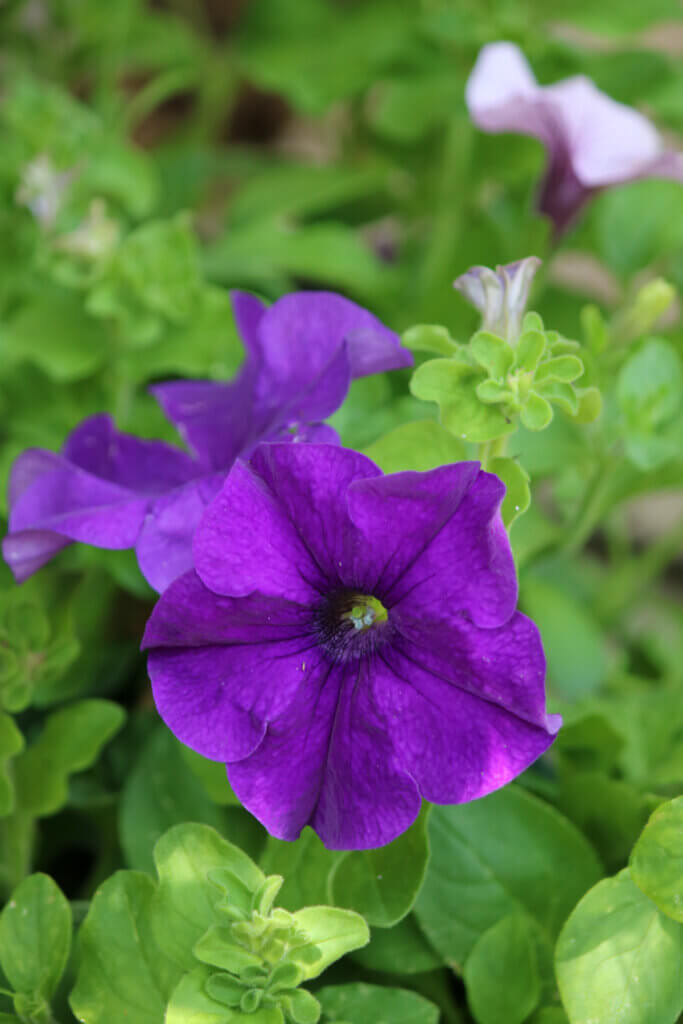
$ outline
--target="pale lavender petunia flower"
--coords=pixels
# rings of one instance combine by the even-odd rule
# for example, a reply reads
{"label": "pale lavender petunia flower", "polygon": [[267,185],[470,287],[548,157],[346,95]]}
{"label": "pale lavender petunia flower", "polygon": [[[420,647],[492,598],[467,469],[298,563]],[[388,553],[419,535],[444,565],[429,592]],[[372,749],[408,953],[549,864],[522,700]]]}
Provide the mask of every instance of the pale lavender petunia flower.
{"label": "pale lavender petunia flower", "polygon": [[370,848],[390,842],[415,820],[422,798],[441,804],[473,800],[509,782],[549,748],[561,721],[545,713],[544,654],[534,623],[516,611],[517,587],[513,559],[499,510],[505,486],[473,461],[449,465],[424,473],[406,472],[385,476],[367,457],[330,445],[273,444],[259,445],[248,464],[239,460],[204,516],[194,540],[195,568],[171,584],[153,611],[144,638],[155,700],[162,718],[181,741],[210,759],[224,761],[238,799],[277,837],[293,841],[308,823],[330,849]]}
{"label": "pale lavender petunia flower", "polygon": [[336,433],[322,421],[340,406],[353,378],[412,364],[412,355],[401,346],[398,336],[367,311],[337,294],[305,291],[285,296],[268,308],[247,293],[234,292],[232,297],[235,320],[245,345],[246,359],[236,379],[228,383],[209,381],[176,381],[155,386],[151,390],[193,451],[191,455],[158,441],[145,441],[117,431],[109,416],[89,417],[70,435],[61,454],[34,448],[21,454],[12,468],[9,491],[9,533],[3,543],[3,554],[18,581],[23,581],[72,540],[112,549],[135,547],[141,570],[151,585],[160,591],[192,565],[192,538],[198,522],[238,455],[247,456],[260,440],[337,441]]}
{"label": "pale lavender petunia flower", "polygon": [[548,86],[539,86],[521,50],[510,42],[496,42],[482,48],[466,86],[466,101],[473,120],[483,131],[494,133],[511,132],[533,136],[543,143],[547,151],[548,161],[539,197],[539,209],[552,219],[558,232],[565,230],[590,197],[603,188],[643,178],[668,178],[683,182],[683,154],[667,148],[653,124],[639,112],[615,101],[601,91],[585,76],[577,75]]}
{"label": "pale lavender petunia flower", "polygon": [[506,265],[496,267],[495,271],[485,266],[474,266],[455,280],[453,286],[465,296],[482,315],[481,329],[492,332],[514,344],[521,332],[522,320],[526,311],[529,292],[533,278],[542,261],[536,257],[531,256]]}

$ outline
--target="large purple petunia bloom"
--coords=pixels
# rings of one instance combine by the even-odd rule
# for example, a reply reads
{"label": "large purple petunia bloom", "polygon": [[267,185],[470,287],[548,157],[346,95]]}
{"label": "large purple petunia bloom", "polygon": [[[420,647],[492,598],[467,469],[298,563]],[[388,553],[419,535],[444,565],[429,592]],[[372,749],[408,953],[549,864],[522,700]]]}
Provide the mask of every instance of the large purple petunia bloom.
{"label": "large purple petunia bloom", "polygon": [[24,580],[73,540],[113,549],[135,547],[142,573],[159,592],[192,565],[192,536],[207,504],[213,498],[237,456],[247,456],[259,441],[279,438],[292,441],[337,440],[333,430],[321,422],[341,405],[352,378],[411,365],[412,357],[395,334],[370,313],[340,295],[322,292],[303,292],[287,295],[268,308],[247,293],[232,293],[234,317],[246,348],[246,359],[237,377],[227,384],[211,381],[175,381],[152,387],[152,392],[193,451],[193,457],[163,442],[146,441],[118,432],[108,415],[88,418],[70,435],[61,454],[33,448],[20,455],[12,469],[9,491],[9,533],[3,543],[3,554],[18,581]]}
{"label": "large purple petunia bloom", "polygon": [[511,42],[499,42],[483,46],[466,86],[466,101],[473,120],[483,131],[494,133],[511,132],[533,136],[544,144],[549,158],[539,197],[539,209],[553,220],[557,231],[561,232],[570,224],[586,201],[598,191],[606,187],[643,178],[658,177],[683,181],[683,154],[667,148],[652,123],[637,111],[615,101],[601,91],[585,76],[573,76],[549,86],[539,86],[522,52]]}
{"label": "large purple petunia bloom", "polygon": [[226,761],[229,780],[242,803],[277,837],[293,840],[308,823],[331,849],[367,848],[389,843],[415,820],[422,797],[437,803],[458,803],[478,798],[510,781],[548,748],[559,726],[559,718],[545,714],[543,651],[536,626],[516,610],[517,590],[514,564],[500,514],[504,485],[473,462],[449,465],[424,473],[406,472],[384,476],[372,462],[354,451],[323,444],[297,446],[274,443],[259,446],[248,464],[238,461],[202,520],[194,541],[195,568],[171,584],[152,612],[144,638],[155,702],[168,727],[186,744],[210,759]]}

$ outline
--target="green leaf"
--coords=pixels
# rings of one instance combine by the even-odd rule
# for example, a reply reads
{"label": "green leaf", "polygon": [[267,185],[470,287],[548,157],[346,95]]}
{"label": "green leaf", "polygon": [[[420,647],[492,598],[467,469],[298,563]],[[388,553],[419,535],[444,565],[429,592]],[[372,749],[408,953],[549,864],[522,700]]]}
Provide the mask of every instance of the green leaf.
{"label": "green leaf", "polygon": [[538,383],[534,382],[534,387],[537,388],[538,394],[570,416],[575,417],[579,411],[579,399],[575,388],[571,385],[558,380],[548,378]]}
{"label": "green leaf", "polygon": [[634,882],[657,906],[662,912],[679,923],[683,923],[683,795],[662,805],[652,814],[632,852],[630,862],[630,871]]}
{"label": "green leaf", "polygon": [[506,486],[506,492],[502,507],[502,515],[504,524],[508,527],[520,516],[526,511],[529,506],[531,498],[529,483],[529,476],[517,460],[500,456],[496,456],[489,461],[487,469],[499,477]]}
{"label": "green leaf", "polygon": [[16,992],[40,997],[49,1001],[55,992],[66,965],[71,945],[72,918],[69,903],[53,880],[45,874],[34,874],[25,879],[15,890],[0,916],[0,966]]}
{"label": "green leaf", "polygon": [[265,873],[281,875],[285,880],[278,897],[278,904],[288,910],[297,910],[303,906],[333,903],[330,878],[334,868],[345,853],[327,850],[312,828],[305,827],[297,841],[287,842],[269,836],[260,863],[261,867]]}
{"label": "green leaf", "polygon": [[579,831],[554,809],[512,784],[484,798],[468,804],[432,808],[429,826],[431,862],[414,911],[429,941],[449,963],[461,969],[478,938],[503,917],[524,911],[537,921],[544,933],[554,939],[575,902],[600,877],[601,869],[594,852]]}
{"label": "green leaf", "polygon": [[410,828],[390,844],[380,848],[349,853],[339,861],[331,876],[332,897],[334,904],[356,910],[374,927],[390,928],[409,912],[418,894],[426,872],[429,855],[427,832],[427,822],[429,811],[428,806]]}
{"label": "green leaf", "polygon": [[86,314],[80,297],[69,292],[48,291],[43,295],[34,297],[0,329],[0,354],[4,362],[26,360],[35,364],[51,379],[58,382],[79,380],[92,374],[107,358],[110,341],[106,327]]}
{"label": "green leaf", "polygon": [[472,338],[469,345],[471,351],[478,364],[484,368],[492,379],[505,379],[514,362],[514,353],[510,344],[503,339],[488,331],[479,331]]}
{"label": "green leaf", "polygon": [[49,815],[60,809],[68,800],[68,775],[86,769],[96,760],[102,748],[121,727],[125,714],[120,705],[101,699],[89,699],[77,702],[48,716],[38,738],[14,762],[15,783],[18,803],[24,811],[36,816]]}
{"label": "green leaf", "polygon": [[[640,790],[631,784],[620,779],[611,778],[602,770],[581,770],[571,761],[566,767],[562,766],[557,804],[559,809],[576,824],[596,848],[608,870],[618,870],[627,861],[633,845],[644,825],[652,808],[651,798],[644,796]],[[590,757],[590,752],[586,751],[584,757]]]}
{"label": "green leaf", "polygon": [[203,787],[205,792],[213,803],[218,805],[240,807],[241,805],[228,782],[226,768],[223,763],[209,760],[178,741],[176,741],[183,758]]}
{"label": "green leaf", "polygon": [[[224,824],[220,809],[212,801],[188,765],[175,738],[164,725],[160,724],[149,737],[126,779],[119,806],[119,828],[122,848],[128,865],[133,868],[154,873],[153,849],[156,842],[171,826],[190,820],[201,822],[221,830]],[[225,766],[219,765],[221,772],[225,775]]]}
{"label": "green leaf", "polygon": [[182,978],[172,994],[162,1024],[284,1024],[284,1017],[279,1007],[263,1007],[253,1013],[244,1014],[238,1009],[232,1010],[224,1004],[218,1002],[209,996],[205,990],[206,983],[214,972],[208,967],[197,967]]}
{"label": "green leaf", "polygon": [[24,740],[12,717],[0,711],[0,818],[11,813],[14,807],[14,787],[9,762],[24,748]]}
{"label": "green leaf", "polygon": [[296,1024],[317,1024],[321,1014],[321,1007],[318,1001],[311,993],[304,989],[293,989],[295,990],[279,992],[278,1002],[286,1014],[288,1020],[292,1020]]}
{"label": "green leaf", "polygon": [[520,415],[521,422],[528,429],[534,431],[539,431],[545,429],[551,421],[553,417],[553,412],[550,403],[540,395],[533,391],[530,392],[522,409]]}
{"label": "green leaf", "polygon": [[458,352],[459,345],[451,336],[447,328],[439,325],[415,325],[404,332],[401,339],[403,345],[413,351],[423,351],[446,357],[451,356]]}
{"label": "green leaf", "polygon": [[487,379],[476,386],[477,397],[484,403],[504,403],[513,402],[515,398],[514,393],[507,385],[491,379]]}
{"label": "green leaf", "polygon": [[464,977],[469,1005],[478,1024],[497,1024],[504,1019],[507,1024],[521,1024],[536,1007],[540,998],[540,980],[537,965],[535,943],[526,918],[518,914],[514,914],[503,918],[480,936],[467,959],[464,968]]}
{"label": "green leaf", "polygon": [[153,906],[153,928],[157,943],[166,955],[185,970],[191,969],[195,962],[191,952],[195,944],[211,925],[225,923],[216,907],[222,888],[228,897],[228,902],[247,913],[251,911],[252,896],[265,883],[265,876],[247,855],[223,838],[212,828],[199,824],[179,824],[168,831],[158,841],[153,852],[159,878],[158,897]]}
{"label": "green leaf", "polygon": [[360,915],[351,911],[331,907],[317,906],[297,911],[292,916],[295,923],[306,935],[306,940],[294,945],[286,957],[302,967],[305,979],[315,978],[331,964],[347,953],[367,944],[370,936],[368,926]]}
{"label": "green leaf", "polygon": [[435,359],[422,364],[414,373],[410,385],[411,392],[419,399],[436,402],[439,406],[443,425],[459,439],[480,443],[496,439],[512,431],[514,427],[497,408],[480,403],[474,390],[482,378],[469,367],[453,360]]}
{"label": "green leaf", "polygon": [[409,974],[426,972],[442,966],[442,957],[431,947],[417,922],[415,915],[411,913],[390,929],[377,929],[373,931],[369,945],[355,952],[352,958],[367,969],[394,974]]}
{"label": "green leaf", "polygon": [[556,951],[556,973],[563,1002],[571,1022],[590,1021],[594,1024],[674,1024],[683,1009],[683,990],[680,965],[683,952],[683,929],[658,909],[633,882],[627,868],[614,877],[601,881],[584,896],[567,921],[558,940]]}
{"label": "green leaf", "polygon": [[609,339],[608,329],[600,308],[593,304],[588,304],[581,309],[580,320],[586,345],[595,354],[602,352],[607,346]]}
{"label": "green leaf", "polygon": [[598,625],[585,607],[563,589],[541,579],[527,578],[523,581],[521,605],[539,627],[546,652],[549,682],[566,698],[576,699],[599,691],[606,678],[609,665],[604,639]]}
{"label": "green leaf", "polygon": [[592,386],[584,389],[576,389],[576,393],[579,400],[578,410],[574,416],[576,422],[584,424],[591,423],[598,419],[601,414],[603,402],[601,392],[595,387]]}
{"label": "green leaf", "polygon": [[545,333],[541,330],[525,330],[520,337],[515,347],[514,354],[514,369],[527,374],[535,371],[546,349],[547,342]]}
{"label": "green leaf", "polygon": [[617,399],[626,416],[634,422],[648,426],[656,426],[671,418],[681,406],[683,391],[683,368],[678,354],[671,344],[661,339],[651,338],[646,341],[627,361],[622,367],[617,378]]}
{"label": "green leaf", "polygon": [[155,896],[155,884],[145,873],[120,870],[97,890],[79,934],[80,961],[76,985],[70,996],[70,1004],[78,1019],[86,1024],[110,1024],[114,1021],[125,1021],[129,1024],[162,1024],[167,999],[181,972],[168,959],[157,943],[151,929],[150,909]]}
{"label": "green leaf", "polygon": [[437,1024],[439,1017],[439,1010],[435,1005],[416,993],[400,989],[362,983],[354,983],[341,985],[327,986],[315,992],[322,1006],[325,1021],[373,1022],[371,1024]]}
{"label": "green leaf", "polygon": [[584,373],[584,367],[580,358],[570,355],[562,355],[548,360],[540,364],[535,372],[534,383],[550,379],[570,383],[578,378]]}
{"label": "green leaf", "polygon": [[466,457],[465,446],[440,424],[432,420],[425,419],[404,424],[391,431],[364,449],[364,454],[378,465],[386,474],[409,470],[424,472],[442,465],[463,461]]}

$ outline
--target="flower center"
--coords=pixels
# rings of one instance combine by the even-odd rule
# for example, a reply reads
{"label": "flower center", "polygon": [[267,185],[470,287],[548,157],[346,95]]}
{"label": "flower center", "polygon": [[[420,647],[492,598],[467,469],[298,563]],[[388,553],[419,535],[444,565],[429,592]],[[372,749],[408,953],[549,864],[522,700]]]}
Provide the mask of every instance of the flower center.
{"label": "flower center", "polygon": [[342,613],[341,618],[346,619],[351,623],[354,629],[359,631],[368,629],[375,623],[387,621],[388,613],[380,601],[373,596],[359,595],[354,595],[353,599],[355,603],[348,612]]}
{"label": "flower center", "polygon": [[371,652],[387,639],[387,628],[389,624],[389,616],[387,610],[379,599],[372,595],[367,595],[345,590],[328,596],[318,608],[315,615],[315,629],[319,642],[328,655],[336,661],[344,661],[361,657]]}

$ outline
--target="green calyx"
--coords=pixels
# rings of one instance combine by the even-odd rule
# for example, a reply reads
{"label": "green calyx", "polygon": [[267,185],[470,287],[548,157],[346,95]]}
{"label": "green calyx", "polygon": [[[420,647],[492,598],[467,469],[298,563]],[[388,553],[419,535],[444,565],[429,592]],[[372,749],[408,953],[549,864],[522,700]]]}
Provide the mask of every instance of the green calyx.
{"label": "green calyx", "polygon": [[362,595],[354,595],[352,607],[341,617],[350,622],[355,630],[360,631],[366,630],[379,623],[387,621],[388,613],[386,609],[378,599],[372,596]]}

